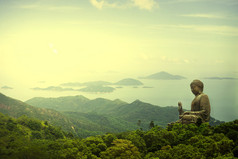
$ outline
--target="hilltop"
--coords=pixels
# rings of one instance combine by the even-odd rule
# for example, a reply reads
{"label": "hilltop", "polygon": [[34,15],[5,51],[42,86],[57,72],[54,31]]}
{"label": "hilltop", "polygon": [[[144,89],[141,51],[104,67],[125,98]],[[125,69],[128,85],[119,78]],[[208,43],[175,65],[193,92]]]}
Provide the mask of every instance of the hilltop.
{"label": "hilltop", "polygon": [[135,79],[130,78],[127,78],[123,79],[115,83],[114,84],[114,85],[127,86],[135,86],[142,85],[144,84],[140,81]]}
{"label": "hilltop", "polygon": [[167,72],[162,71],[162,72],[155,73],[144,77],[140,77],[143,79],[147,79],[162,80],[177,80],[186,79],[185,77],[178,75],[173,75]]}

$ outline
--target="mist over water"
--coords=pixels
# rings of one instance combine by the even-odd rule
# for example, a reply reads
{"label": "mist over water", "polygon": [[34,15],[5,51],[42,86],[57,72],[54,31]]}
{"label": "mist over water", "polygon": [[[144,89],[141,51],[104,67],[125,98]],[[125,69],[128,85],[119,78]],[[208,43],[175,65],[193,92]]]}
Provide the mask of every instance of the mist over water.
{"label": "mist over water", "polygon": [[[192,80],[141,80],[145,86],[154,87],[152,88],[142,88],[143,86],[137,87],[139,88],[127,87],[121,88],[110,94],[102,94],[98,96],[110,99],[114,99],[118,98],[127,102],[132,102],[137,99],[141,100],[141,101],[145,102],[164,107],[165,106],[177,106],[178,101],[181,101],[184,109],[190,110],[191,103],[194,97],[190,89],[190,84]],[[208,95],[210,100],[211,108],[211,115],[217,119],[225,121],[230,121],[238,118],[238,111],[237,92],[238,80],[202,80],[204,84],[204,93]],[[94,99],[96,96],[92,95],[85,95]]]}
{"label": "mist over water", "polygon": [[[144,85],[136,87],[130,86],[122,86],[122,88],[116,88],[115,92],[109,93],[91,93],[72,91],[57,92],[55,91],[35,91],[28,88],[18,88],[11,90],[0,90],[5,94],[11,97],[24,101],[34,97],[52,97],[69,96],[82,95],[90,99],[100,98],[104,98],[112,100],[119,99],[126,102],[130,103],[138,99],[143,102],[150,103],[154,105],[165,107],[166,106],[177,106],[178,101],[181,101],[184,109],[190,110],[190,106],[192,101],[194,97],[190,89],[190,84],[193,79],[179,80],[153,80],[139,79]],[[237,92],[238,86],[238,80],[202,80],[204,84],[204,93],[208,95],[210,100],[211,108],[211,116],[219,120],[227,121],[231,121],[238,118],[238,96]]]}

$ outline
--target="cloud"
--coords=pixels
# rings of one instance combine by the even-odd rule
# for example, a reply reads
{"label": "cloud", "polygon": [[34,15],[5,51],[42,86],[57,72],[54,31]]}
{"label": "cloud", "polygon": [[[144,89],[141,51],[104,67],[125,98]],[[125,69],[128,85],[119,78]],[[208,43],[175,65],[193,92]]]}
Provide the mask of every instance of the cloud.
{"label": "cloud", "polygon": [[141,53],[140,56],[143,60],[149,60],[151,58],[147,55],[149,54]]}
{"label": "cloud", "polygon": [[210,14],[187,14],[183,15],[180,16],[183,16],[188,17],[203,18],[211,18],[224,19],[225,17],[225,16]]}
{"label": "cloud", "polygon": [[224,60],[216,60],[215,62],[216,64],[220,64],[224,63]]}
{"label": "cloud", "polygon": [[20,5],[15,8],[28,9],[34,9],[39,8],[39,5],[32,4],[29,4],[25,5]]}
{"label": "cloud", "polygon": [[177,58],[171,58],[166,56],[162,56],[161,59],[163,62],[176,63],[181,63],[181,60]]}
{"label": "cloud", "polygon": [[[188,3],[197,2],[201,2],[214,1],[214,0],[171,0],[166,3]],[[217,1],[219,0],[216,0]]]}
{"label": "cloud", "polygon": [[6,86],[2,86],[1,89],[7,90],[14,89],[12,87]]}
{"label": "cloud", "polygon": [[187,59],[182,60],[186,63],[190,63],[191,62]]}
{"label": "cloud", "polygon": [[95,7],[99,9],[108,8],[117,8],[124,9],[134,7],[141,9],[147,10],[151,10],[157,7],[158,7],[158,3],[154,0],[128,0],[114,1],[113,2],[108,0],[89,0],[91,4]]}
{"label": "cloud", "polygon": [[132,0],[135,6],[136,6],[141,9],[150,10],[151,10],[159,5],[153,0]]}
{"label": "cloud", "polygon": [[50,44],[49,42],[49,46],[53,53],[58,54],[58,51],[51,42]]}
{"label": "cloud", "polygon": [[155,26],[150,26],[151,29],[161,30],[174,29],[181,29],[194,31],[199,32],[210,33],[222,35],[234,36],[238,36],[238,27],[229,26],[221,25],[153,25]]}
{"label": "cloud", "polygon": [[46,81],[38,81],[38,83],[46,83]]}
{"label": "cloud", "polygon": [[100,1],[96,0],[90,0],[91,4],[95,7],[99,9],[102,9],[105,4],[105,1],[103,0]]}
{"label": "cloud", "polygon": [[238,27],[225,26],[221,26],[205,25],[180,25],[179,27],[181,28],[194,30],[196,31],[203,32],[207,32],[212,33],[225,35],[238,36]]}
{"label": "cloud", "polygon": [[34,9],[43,10],[58,11],[72,11],[79,10],[82,8],[75,6],[50,6],[35,4],[25,4],[27,5],[23,5],[15,6],[15,8],[26,9]]}
{"label": "cloud", "polygon": [[173,58],[165,56],[162,56],[160,57],[161,61],[171,63],[182,64],[183,63],[187,64],[190,63],[190,60],[186,59],[180,59],[175,57]]}
{"label": "cloud", "polygon": [[50,7],[46,7],[47,10],[63,11],[70,11],[77,10],[81,10],[81,8],[80,7],[72,6],[54,6]]}

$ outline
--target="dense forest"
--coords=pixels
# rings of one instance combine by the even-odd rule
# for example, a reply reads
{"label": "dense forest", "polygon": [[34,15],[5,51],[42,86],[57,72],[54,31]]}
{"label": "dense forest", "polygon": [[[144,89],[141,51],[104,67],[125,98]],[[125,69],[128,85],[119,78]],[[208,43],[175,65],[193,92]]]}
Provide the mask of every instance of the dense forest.
{"label": "dense forest", "polygon": [[134,131],[128,131],[120,133],[107,133],[103,135],[92,136],[85,138],[80,138],[73,135],[72,133],[63,131],[59,128],[51,125],[46,121],[43,121],[25,116],[14,118],[0,113],[0,158],[6,159],[10,158],[19,159],[44,159],[55,159],[75,159],[79,158],[88,159],[94,159],[98,158],[109,159],[121,158],[130,159],[155,158],[166,159],[179,158],[183,159],[190,158],[233,158],[238,157],[238,120],[231,122],[223,123],[217,126],[211,126],[205,123],[199,126],[192,124],[187,125],[177,124],[171,127],[164,128],[157,126],[151,126],[150,130],[144,131],[139,129]]}

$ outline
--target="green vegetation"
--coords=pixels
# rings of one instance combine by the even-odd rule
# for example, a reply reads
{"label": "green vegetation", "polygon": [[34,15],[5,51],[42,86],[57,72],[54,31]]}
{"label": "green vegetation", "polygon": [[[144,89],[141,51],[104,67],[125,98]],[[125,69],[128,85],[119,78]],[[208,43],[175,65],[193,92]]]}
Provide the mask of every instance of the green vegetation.
{"label": "green vegetation", "polygon": [[[51,124],[62,128],[62,130],[73,133],[76,136],[81,137],[85,137],[97,135],[101,135],[107,133],[117,133],[126,131],[130,131],[138,129],[149,130],[151,121],[156,125],[166,127],[168,122],[169,123],[177,120],[177,107],[161,107],[142,102],[138,100],[130,104],[129,104],[118,99],[112,101],[107,99],[99,98],[92,100],[90,100],[82,96],[73,96],[54,98],[34,98],[28,101],[29,104],[8,97],[0,93],[0,112],[16,118],[20,117],[23,115],[41,120],[47,121]],[[212,125],[221,123],[212,118],[211,126]],[[30,104],[35,105],[36,107],[29,105]],[[140,122],[138,125],[138,120]]]}
{"label": "green vegetation", "polygon": [[[157,125],[165,127],[168,123],[176,121],[178,117],[178,112],[176,107],[161,107],[146,103],[137,100],[129,104],[118,99],[113,101],[101,98],[93,99],[95,100],[90,100],[82,96],[77,96],[73,97],[69,97],[49,98],[33,98],[25,102],[38,107],[54,109],[63,113],[64,114],[68,114],[72,112],[88,113],[92,113],[97,114],[103,116],[107,118],[117,118],[117,120],[122,121],[129,123],[128,127],[132,127],[129,125],[136,125],[137,121],[141,119],[141,125],[140,125],[143,130],[148,130],[150,121],[154,121],[155,125]],[[83,115],[78,115],[79,117]],[[132,128],[128,130],[133,130]],[[67,111],[67,113],[64,112]]]}
{"label": "green vegetation", "polygon": [[6,96],[0,93],[0,112],[4,114],[8,114],[8,115],[16,118],[21,116],[24,115],[28,117],[34,118],[47,121],[51,124],[62,128],[67,131],[71,131],[72,130],[72,126],[74,126],[71,120],[61,113],[55,110],[42,108],[34,107],[30,105],[20,101]]}
{"label": "green vegetation", "polygon": [[218,126],[210,126],[206,123],[199,126],[192,124],[187,125],[177,124],[167,128],[166,129],[156,126],[147,131],[138,130],[119,133],[114,134],[110,133],[98,136],[92,136],[83,139],[75,137],[72,133],[67,133],[58,128],[51,125],[46,121],[42,121],[24,116],[17,118],[13,118],[0,113],[0,158],[13,159],[31,158],[38,159],[59,159],[78,159],[82,158],[89,159],[98,159],[96,158],[111,159],[119,158],[126,159],[149,159],[154,158],[167,159],[182,158],[180,159],[201,158],[234,158],[238,157],[238,119],[232,122],[224,123]]}
{"label": "green vegetation", "polygon": [[[107,99],[99,98],[92,100],[87,99],[83,96],[67,96],[69,97],[49,98],[43,98],[39,97],[37,98],[33,98],[25,102],[38,107],[54,109],[60,112],[65,115],[69,118],[72,117],[76,120],[80,120],[83,122],[87,121],[94,122],[97,126],[98,124],[102,127],[112,127],[111,125],[103,124],[96,123],[91,117],[94,115],[99,116],[106,118],[111,121],[115,119],[121,122],[122,124],[117,123],[111,124],[114,125],[114,124],[122,126],[120,130],[116,129],[120,132],[121,129],[122,131],[129,130],[135,130],[135,126],[139,119],[141,121],[140,126],[143,130],[148,130],[150,122],[153,121],[155,125],[166,127],[168,123],[176,121],[178,118],[178,114],[177,107],[170,106],[166,107],[161,107],[157,106],[137,100],[129,104],[118,99],[113,101]],[[212,117],[210,125],[215,125],[221,123],[213,118]],[[115,132],[115,130],[111,131],[102,131],[105,132]]]}

